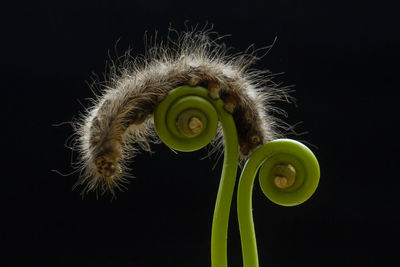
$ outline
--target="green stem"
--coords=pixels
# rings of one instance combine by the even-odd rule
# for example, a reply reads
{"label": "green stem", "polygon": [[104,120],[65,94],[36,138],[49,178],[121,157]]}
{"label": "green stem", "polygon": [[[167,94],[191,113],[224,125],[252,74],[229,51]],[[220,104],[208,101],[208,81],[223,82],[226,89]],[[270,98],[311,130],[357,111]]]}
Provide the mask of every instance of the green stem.
{"label": "green stem", "polygon": [[227,237],[229,218],[230,208],[235,185],[238,163],[238,139],[236,127],[232,116],[223,109],[221,101],[218,106],[217,110],[223,129],[225,149],[224,152],[224,161],[218,193],[215,207],[212,227],[211,248],[211,261],[213,267],[227,267]]}
{"label": "green stem", "polygon": [[238,186],[237,207],[239,225],[242,247],[243,263],[245,267],[259,267],[256,239],[252,211],[252,196],[253,186],[256,174],[261,165],[269,157],[265,157],[264,149],[269,147],[264,146],[255,151],[246,163],[241,175]]}

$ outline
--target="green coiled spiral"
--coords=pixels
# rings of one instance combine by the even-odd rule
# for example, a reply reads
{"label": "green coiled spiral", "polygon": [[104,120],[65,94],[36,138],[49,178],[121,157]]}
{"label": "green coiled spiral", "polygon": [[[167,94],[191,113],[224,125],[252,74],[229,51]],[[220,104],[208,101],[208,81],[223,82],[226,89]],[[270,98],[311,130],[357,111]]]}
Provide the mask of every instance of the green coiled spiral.
{"label": "green coiled spiral", "polygon": [[[154,117],[156,131],[163,142],[168,146],[178,151],[191,152],[202,148],[211,142],[215,135],[218,127],[218,116],[217,111],[212,101],[207,98],[207,93],[204,88],[179,87],[171,91],[166,99],[159,104],[155,112]],[[197,121],[197,127],[192,129],[190,127],[191,120]]]}

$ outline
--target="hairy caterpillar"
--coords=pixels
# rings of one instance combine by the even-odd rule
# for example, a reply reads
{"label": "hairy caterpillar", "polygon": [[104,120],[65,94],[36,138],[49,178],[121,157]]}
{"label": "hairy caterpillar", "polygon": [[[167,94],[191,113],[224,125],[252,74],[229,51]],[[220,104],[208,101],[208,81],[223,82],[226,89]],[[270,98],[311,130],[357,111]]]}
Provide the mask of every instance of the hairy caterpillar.
{"label": "hairy caterpillar", "polygon": [[[211,38],[211,31],[203,31],[178,32],[176,40],[169,38],[166,43],[159,42],[147,49],[145,55],[134,58],[126,57],[122,65],[114,68],[107,83],[102,86],[100,95],[93,101],[93,106],[73,125],[77,134],[76,143],[80,153],[79,166],[82,175],[75,185],[85,185],[83,193],[93,190],[98,190],[102,193],[109,191],[114,195],[115,188],[121,189],[129,176],[127,162],[137,151],[136,145],[145,150],[150,152],[150,143],[157,142],[158,138],[154,130],[152,115],[156,107],[173,88],[183,85],[207,87],[211,99],[222,99],[225,110],[232,114],[237,127],[241,159],[245,158],[257,147],[278,137],[277,122],[271,115],[272,108],[271,103],[277,100],[288,99],[287,90],[279,87],[271,81],[271,74],[267,71],[252,70],[248,68],[258,59],[255,51],[229,55],[225,45]],[[215,139],[214,145],[220,146],[221,132]]]}

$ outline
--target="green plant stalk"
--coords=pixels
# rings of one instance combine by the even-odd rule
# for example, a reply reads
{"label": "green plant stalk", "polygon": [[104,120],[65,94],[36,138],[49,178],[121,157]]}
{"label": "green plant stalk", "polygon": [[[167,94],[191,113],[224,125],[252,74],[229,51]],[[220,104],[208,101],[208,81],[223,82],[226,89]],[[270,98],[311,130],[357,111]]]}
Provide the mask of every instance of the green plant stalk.
{"label": "green plant stalk", "polygon": [[246,163],[243,170],[239,181],[237,197],[237,207],[239,226],[242,246],[243,264],[244,267],[258,267],[259,265],[256,239],[252,211],[252,194],[255,177],[259,168],[268,157],[264,157],[263,149],[261,149],[266,147],[262,147],[254,152]]}
{"label": "green plant stalk", "polygon": [[211,261],[213,267],[227,267],[227,237],[229,218],[230,208],[232,200],[236,179],[238,164],[238,137],[236,127],[232,116],[224,110],[221,103],[216,107],[223,130],[225,151],[224,149],[224,160],[220,183],[217,197],[215,207],[212,227],[211,250]]}

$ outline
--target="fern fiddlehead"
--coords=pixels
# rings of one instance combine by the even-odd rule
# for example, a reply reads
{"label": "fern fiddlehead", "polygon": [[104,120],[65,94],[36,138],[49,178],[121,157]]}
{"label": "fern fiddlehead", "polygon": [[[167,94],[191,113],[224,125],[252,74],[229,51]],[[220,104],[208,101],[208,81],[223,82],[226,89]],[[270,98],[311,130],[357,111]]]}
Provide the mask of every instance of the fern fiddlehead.
{"label": "fern fiddlehead", "polygon": [[259,168],[261,167],[259,178],[260,184],[264,194],[274,203],[285,206],[294,206],[302,203],[308,199],[315,191],[318,185],[320,173],[318,162],[313,153],[304,145],[296,141],[288,139],[279,139],[271,142],[260,147],[251,155],[246,164],[241,175],[238,187],[237,206],[239,225],[241,236],[242,248],[244,267],[259,267],[255,233],[252,212],[252,194],[255,177]]}
{"label": "fern fiddlehead", "polygon": [[216,133],[218,125],[218,117],[223,130],[225,150],[223,168],[215,207],[212,227],[211,248],[211,256],[212,266],[216,266],[223,267],[227,266],[227,236],[230,208],[235,185],[238,163],[238,139],[235,124],[231,115],[223,109],[223,100],[213,100],[208,96],[209,92],[206,88],[182,86],[171,91],[164,101],[160,103],[155,112],[154,117],[156,130],[162,141],[170,147],[179,151],[193,151],[201,148],[207,145],[214,137]]}

